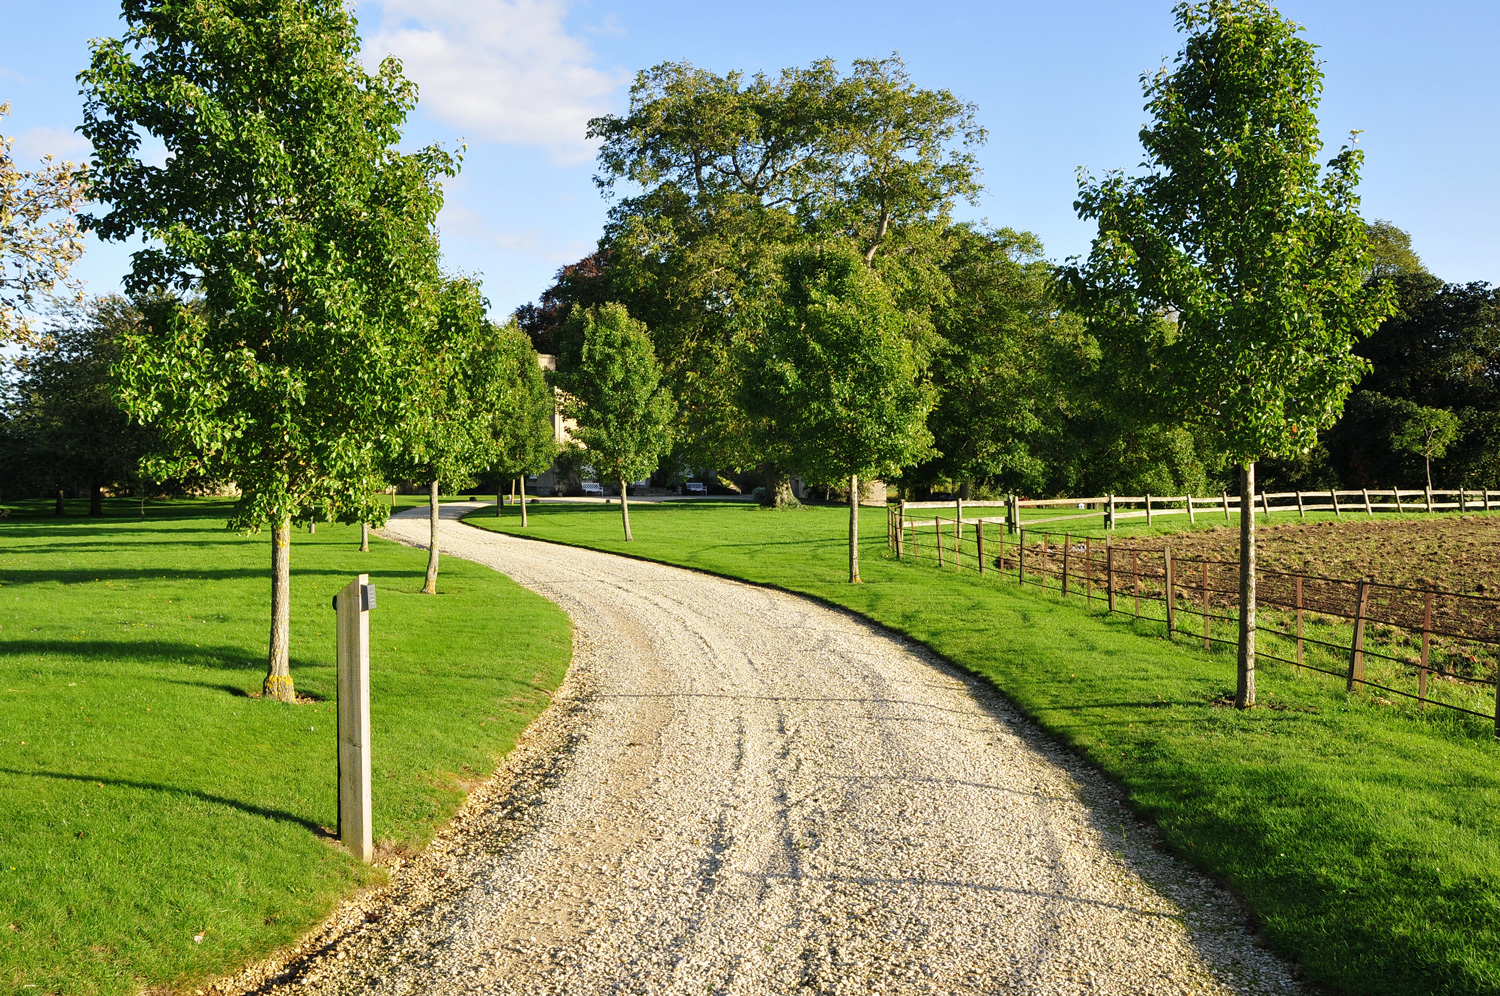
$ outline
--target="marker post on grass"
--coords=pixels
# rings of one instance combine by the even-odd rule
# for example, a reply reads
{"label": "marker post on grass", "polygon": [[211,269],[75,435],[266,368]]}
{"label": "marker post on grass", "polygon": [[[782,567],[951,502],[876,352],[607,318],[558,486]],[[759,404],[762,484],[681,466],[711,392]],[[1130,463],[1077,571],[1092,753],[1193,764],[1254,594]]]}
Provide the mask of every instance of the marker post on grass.
{"label": "marker post on grass", "polygon": [[334,597],[333,606],[337,613],[337,669],[338,835],[341,843],[363,862],[369,863],[373,857],[371,806],[370,718],[369,707],[369,613],[376,605],[376,594],[367,574],[361,574]]}

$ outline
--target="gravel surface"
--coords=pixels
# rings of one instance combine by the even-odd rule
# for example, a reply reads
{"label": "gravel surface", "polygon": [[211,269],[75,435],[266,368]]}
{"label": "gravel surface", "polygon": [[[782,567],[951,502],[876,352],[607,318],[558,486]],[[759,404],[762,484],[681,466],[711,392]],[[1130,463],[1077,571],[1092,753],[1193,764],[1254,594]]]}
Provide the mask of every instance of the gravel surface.
{"label": "gravel surface", "polygon": [[[994,693],[889,632],[802,598],[661,565],[498,535],[445,520],[442,550],[496,568],[563,606],[575,624],[574,664],[552,705],[425,853],[392,867],[391,885],[349,903],[296,949],[216,987],[230,993],[712,994],[1025,992],[1030,993],[1283,993],[1300,991],[1287,967],[1258,946],[1231,898],[1166,855],[1106,782],[1045,738]],[[425,509],[395,517],[386,535],[425,547]],[[442,510],[452,520],[475,506],[453,503]]]}

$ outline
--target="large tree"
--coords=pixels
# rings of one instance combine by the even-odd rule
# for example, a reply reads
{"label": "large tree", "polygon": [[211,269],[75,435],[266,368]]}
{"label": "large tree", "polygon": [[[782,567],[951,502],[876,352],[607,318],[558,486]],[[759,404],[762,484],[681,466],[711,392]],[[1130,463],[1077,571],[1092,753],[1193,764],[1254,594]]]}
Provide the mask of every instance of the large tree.
{"label": "large tree", "polygon": [[[290,520],[302,516],[382,521],[380,459],[401,413],[404,361],[411,333],[426,323],[438,252],[433,227],[442,200],[436,179],[455,170],[453,158],[434,147],[407,155],[396,148],[417,92],[392,59],[370,74],[362,66],[352,11],[340,0],[125,0],[123,37],[94,41],[90,67],[79,76],[85,99],[83,133],[93,144],[92,196],[110,208],[84,221],[104,240],[144,237],[147,246],[133,254],[126,287],[136,295],[172,291],[193,296],[199,306],[188,309],[160,297],[145,307],[143,327],[123,341],[122,399],[134,418],[158,426],[170,448],[154,463],[159,477],[196,465],[237,483],[241,492],[229,524],[246,530],[272,529],[272,611],[265,695],[295,701],[288,665]],[[163,162],[141,148],[146,134],[166,149]]]}
{"label": "large tree", "polygon": [[671,446],[675,404],[663,381],[645,324],[633,319],[623,305],[613,303],[594,308],[580,309],[571,317],[555,380],[564,393],[562,412],[577,421],[572,434],[587,450],[587,459],[602,479],[619,485],[624,539],[633,540],[629,518],[628,483],[648,475]]}
{"label": "large tree", "polygon": [[[78,288],[69,285],[69,269],[83,251],[83,239],[74,215],[87,191],[80,166],[46,156],[39,170],[22,169],[12,158],[13,139],[0,133],[0,346],[19,344],[28,347],[40,341],[31,311],[51,301],[60,289],[66,292],[63,296],[77,302]],[[10,113],[10,103],[0,101],[0,120]]]}
{"label": "large tree", "polygon": [[841,240],[789,250],[781,262],[784,286],[764,313],[762,327],[752,330],[743,343],[742,405],[784,448],[790,467],[810,480],[846,483],[849,490],[849,581],[859,583],[858,518],[861,479],[898,471],[930,454],[932,437],[925,424],[936,395],[926,380],[924,345],[930,347],[930,331],[895,303],[889,290],[853,246]]}
{"label": "large tree", "polygon": [[1366,365],[1351,348],[1377,325],[1389,306],[1382,286],[1364,284],[1372,262],[1355,192],[1362,155],[1348,146],[1321,169],[1316,113],[1323,76],[1312,45],[1265,0],[1210,0],[1177,5],[1176,22],[1188,39],[1174,66],[1144,80],[1150,123],[1141,133],[1147,172],[1141,176],[1082,177],[1077,211],[1100,226],[1087,262],[1071,272],[1076,298],[1108,352],[1154,375],[1141,380],[1159,406],[1211,432],[1216,447],[1241,467],[1241,611],[1236,705],[1248,708],[1255,700],[1255,546],[1253,504],[1256,461],[1265,456],[1294,457],[1314,446],[1319,431],[1331,425]]}

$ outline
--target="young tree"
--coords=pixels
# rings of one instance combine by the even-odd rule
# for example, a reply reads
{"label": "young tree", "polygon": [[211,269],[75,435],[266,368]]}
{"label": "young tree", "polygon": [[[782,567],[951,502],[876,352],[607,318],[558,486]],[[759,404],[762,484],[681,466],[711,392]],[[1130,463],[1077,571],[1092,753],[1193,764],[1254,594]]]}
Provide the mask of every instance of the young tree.
{"label": "young tree", "polygon": [[847,482],[849,490],[849,581],[859,583],[858,522],[861,478],[891,473],[930,454],[932,437],[925,424],[936,394],[926,380],[921,344],[931,333],[894,303],[890,293],[856,248],[843,240],[792,250],[783,259],[784,286],[744,345],[743,406],[786,445],[791,468],[812,480]]}
{"label": "young tree", "polygon": [[[528,525],[524,482],[527,475],[539,473],[553,461],[558,449],[553,421],[557,405],[555,392],[548,383],[528,336],[516,321],[494,330],[492,338],[493,361],[498,367],[494,382],[498,389],[488,412],[495,461],[490,468],[502,483],[508,479],[519,478],[522,525]],[[501,496],[497,493],[496,516],[501,514]]]}
{"label": "young tree", "polygon": [[[1080,307],[1114,360],[1152,370],[1155,403],[1211,432],[1217,448],[1241,467],[1241,611],[1236,705],[1247,708],[1255,701],[1255,462],[1262,457],[1295,457],[1315,444],[1319,430],[1329,427],[1366,365],[1350,348],[1376,326],[1388,308],[1386,291],[1364,286],[1371,264],[1355,191],[1362,154],[1347,146],[1321,170],[1316,116],[1323,76],[1311,44],[1265,0],[1208,0],[1177,5],[1175,19],[1188,38],[1172,72],[1165,68],[1144,82],[1152,123],[1141,132],[1149,172],[1135,179],[1112,173],[1097,182],[1083,175],[1077,209],[1081,217],[1098,219],[1099,231],[1086,264],[1071,274]],[[1176,316],[1163,335],[1154,332],[1162,315]]]}
{"label": "young tree", "polygon": [[573,434],[587,450],[590,462],[602,478],[618,482],[625,540],[632,541],[628,509],[627,484],[650,473],[672,444],[672,424],[677,408],[662,381],[661,371],[644,324],[632,318],[622,304],[608,304],[571,315],[555,381],[564,393],[562,413],[578,422]]}
{"label": "young tree", "polygon": [[[129,0],[124,37],[94,41],[90,67],[79,76],[85,98],[83,133],[94,145],[90,195],[110,209],[83,221],[105,240],[143,236],[147,246],[135,253],[125,287],[138,297],[171,289],[194,297],[192,309],[158,297],[143,305],[143,326],[122,341],[121,398],[133,418],[159,427],[168,448],[153,464],[155,477],[166,478],[197,466],[241,488],[230,526],[272,530],[272,603],[266,696],[296,701],[288,666],[290,521],[307,516],[383,522],[385,507],[376,501],[382,452],[401,417],[409,330],[421,329],[436,268],[435,220],[442,201],[436,179],[455,170],[454,159],[435,147],[405,155],[396,149],[417,93],[392,59],[370,75],[362,67],[352,13],[341,0]],[[164,163],[142,154],[142,130],[166,147]]]}
{"label": "young tree", "polygon": [[492,324],[485,318],[486,303],[473,280],[459,279],[445,281],[435,306],[435,319],[427,328],[411,373],[408,401],[404,409],[397,452],[386,465],[387,476],[426,483],[429,494],[429,560],[422,594],[435,594],[439,568],[440,484],[462,485],[496,460],[497,441],[493,432],[497,410],[504,405],[518,375],[513,364],[506,362]]}
{"label": "young tree", "polygon": [[[67,288],[70,267],[83,252],[83,238],[74,216],[87,191],[81,168],[70,162],[54,162],[49,154],[38,170],[22,170],[11,157],[13,138],[0,134],[0,345],[36,346],[39,341],[33,321],[25,312],[34,308],[40,298],[52,297],[60,287]],[[10,114],[9,102],[0,102],[0,120]],[[71,296],[75,302],[81,299],[76,290]]]}
{"label": "young tree", "polygon": [[1431,460],[1444,456],[1449,446],[1457,439],[1460,429],[1459,418],[1451,412],[1440,408],[1424,407],[1402,399],[1396,402],[1401,423],[1391,438],[1396,449],[1424,457],[1427,489],[1432,489]]}

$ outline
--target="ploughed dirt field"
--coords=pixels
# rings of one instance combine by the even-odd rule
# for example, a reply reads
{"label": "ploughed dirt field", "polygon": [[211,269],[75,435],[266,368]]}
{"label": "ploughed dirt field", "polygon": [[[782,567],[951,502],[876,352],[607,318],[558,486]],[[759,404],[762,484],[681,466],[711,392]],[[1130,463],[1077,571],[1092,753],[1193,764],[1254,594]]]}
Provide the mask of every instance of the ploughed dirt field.
{"label": "ploughed dirt field", "polygon": [[[1264,570],[1282,570],[1342,579],[1370,578],[1381,583],[1419,587],[1433,586],[1446,591],[1495,597],[1500,594],[1500,517],[1439,514],[1424,518],[1399,520],[1362,517],[1329,522],[1270,524],[1257,521],[1258,565]],[[1231,560],[1238,558],[1238,524],[1197,532],[1137,538],[1120,537],[1119,545],[1157,551],[1170,542],[1175,556]]]}

